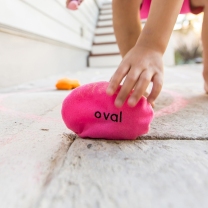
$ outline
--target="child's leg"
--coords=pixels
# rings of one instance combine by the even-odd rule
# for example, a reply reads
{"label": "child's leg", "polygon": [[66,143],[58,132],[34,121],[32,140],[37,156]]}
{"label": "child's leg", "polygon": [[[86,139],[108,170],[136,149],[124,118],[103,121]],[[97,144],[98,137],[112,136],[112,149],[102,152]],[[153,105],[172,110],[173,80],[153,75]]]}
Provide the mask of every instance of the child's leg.
{"label": "child's leg", "polygon": [[124,57],[127,52],[135,45],[138,38],[141,32],[141,24],[139,16],[139,10],[142,0],[130,0],[132,1],[126,0],[113,0],[113,22],[114,30],[116,38],[122,57]]}
{"label": "child's leg", "polygon": [[208,94],[208,3],[206,0],[206,4],[204,10],[204,16],[202,30],[202,35],[203,51],[203,60],[204,66],[203,75],[205,83],[205,90]]}
{"label": "child's leg", "polygon": [[206,0],[191,0],[191,3],[192,7],[198,7],[203,6],[204,8],[204,17],[202,27],[202,34],[203,52],[203,62],[204,66],[203,75],[205,83],[205,90],[208,94],[208,1]]}

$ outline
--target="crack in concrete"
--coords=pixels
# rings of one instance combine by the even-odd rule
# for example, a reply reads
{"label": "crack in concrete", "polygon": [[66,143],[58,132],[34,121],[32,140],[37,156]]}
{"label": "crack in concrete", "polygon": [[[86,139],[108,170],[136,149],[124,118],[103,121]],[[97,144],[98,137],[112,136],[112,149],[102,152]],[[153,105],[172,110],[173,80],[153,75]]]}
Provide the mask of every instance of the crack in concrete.
{"label": "crack in concrete", "polygon": [[175,137],[177,138],[171,137],[164,137],[160,136],[156,137],[152,136],[142,136],[140,137],[139,137],[135,140],[139,140],[137,141],[142,140],[140,141],[145,140],[143,141],[148,140],[159,140],[157,141],[164,140],[180,140],[191,141],[195,140],[193,141],[208,141],[208,137],[200,137],[196,138],[188,137]]}
{"label": "crack in concrete", "polygon": [[71,146],[74,142],[77,137],[76,134],[71,134],[73,133],[67,134],[68,133],[63,133],[62,138],[64,137],[66,140],[65,142],[63,141],[60,146],[58,150],[55,153],[56,156],[53,159],[50,166],[48,175],[46,176],[45,181],[43,184],[42,191],[40,191],[40,194],[36,201],[36,202],[33,207],[36,208],[38,208],[41,202],[44,197],[44,194],[46,190],[52,181],[60,172],[65,162],[66,158],[66,156]]}

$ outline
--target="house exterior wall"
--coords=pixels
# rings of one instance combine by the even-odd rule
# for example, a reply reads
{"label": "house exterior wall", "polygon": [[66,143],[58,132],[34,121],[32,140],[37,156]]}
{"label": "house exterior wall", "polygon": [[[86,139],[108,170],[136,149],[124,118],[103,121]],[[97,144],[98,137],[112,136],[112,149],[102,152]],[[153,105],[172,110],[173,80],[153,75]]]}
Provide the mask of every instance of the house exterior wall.
{"label": "house exterior wall", "polygon": [[99,6],[102,4],[103,0],[88,0],[83,2],[78,11],[71,11],[65,8],[65,0],[0,0],[0,83],[0,87],[5,87],[21,83],[27,81],[58,73],[69,70],[77,70],[86,65],[86,58],[91,48],[95,28],[99,11]]}

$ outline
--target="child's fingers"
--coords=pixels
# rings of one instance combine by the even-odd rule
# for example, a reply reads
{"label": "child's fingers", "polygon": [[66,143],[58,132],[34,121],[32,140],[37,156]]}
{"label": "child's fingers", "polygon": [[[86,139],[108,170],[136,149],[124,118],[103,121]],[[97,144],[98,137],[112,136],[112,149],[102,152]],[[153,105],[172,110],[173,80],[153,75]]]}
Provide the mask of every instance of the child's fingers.
{"label": "child's fingers", "polygon": [[159,74],[155,74],[157,75],[154,75],[152,82],[153,80],[153,87],[151,92],[147,99],[147,100],[149,103],[153,103],[154,101],[158,96],[162,88],[163,82],[162,78]]}
{"label": "child's fingers", "polygon": [[136,83],[141,72],[140,71],[142,70],[134,69],[136,70],[133,69],[132,68],[126,77],[124,82],[119,92],[115,101],[115,105],[118,107],[121,107],[134,87]]}
{"label": "child's fingers", "polygon": [[129,70],[129,66],[120,66],[116,71],[109,82],[109,84],[107,88],[106,93],[109,95],[113,95],[118,88],[119,85],[128,72]]}
{"label": "child's fingers", "polygon": [[145,92],[150,82],[151,82],[152,74],[146,71],[142,73],[139,78],[132,94],[128,100],[128,102],[129,106],[133,107],[136,106],[136,105],[142,96],[142,95],[146,93]]}

